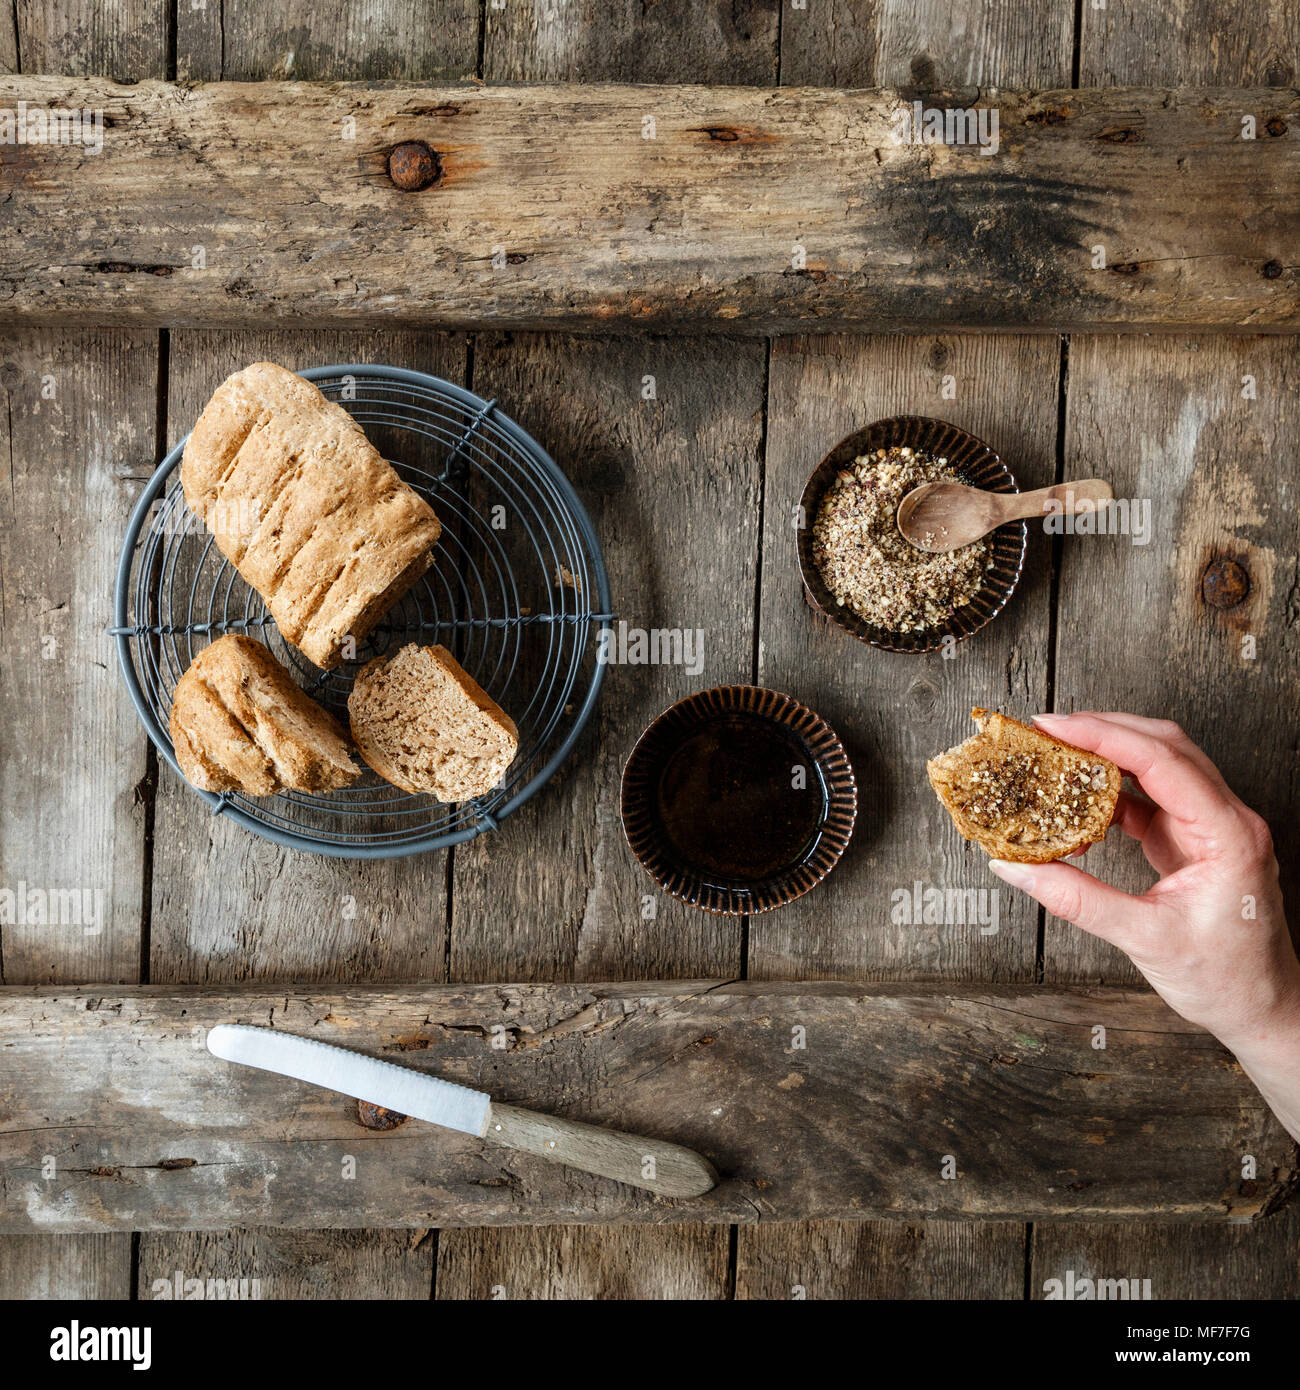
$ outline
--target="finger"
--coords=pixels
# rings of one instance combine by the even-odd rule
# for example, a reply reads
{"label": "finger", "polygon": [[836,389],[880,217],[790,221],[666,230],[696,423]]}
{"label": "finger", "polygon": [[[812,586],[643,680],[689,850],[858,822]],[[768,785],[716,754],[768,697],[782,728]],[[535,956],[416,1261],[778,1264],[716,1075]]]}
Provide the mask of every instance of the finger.
{"label": "finger", "polygon": [[1108,885],[1075,867],[1058,862],[1043,864],[1026,864],[992,859],[989,863],[990,870],[1003,881],[1028,893],[1054,915],[1120,947],[1135,923],[1148,915],[1150,909],[1145,903]]}
{"label": "finger", "polygon": [[1121,790],[1117,801],[1113,822],[1123,832],[1135,840],[1142,841],[1147,833],[1158,808],[1150,801]]}
{"label": "finger", "polygon": [[1151,718],[1121,712],[1105,711],[1080,711],[1090,717],[1119,725],[1151,736],[1178,749],[1227,789],[1227,785],[1219,770],[1207,753],[1196,744],[1176,722]]}
{"label": "finger", "polygon": [[1041,715],[1034,719],[1045,731],[1068,742],[1113,761],[1135,778],[1145,793],[1174,819],[1204,828],[1219,816],[1225,820],[1224,830],[1233,809],[1223,784],[1210,776],[1179,749],[1147,733],[1086,714],[1065,716]]}

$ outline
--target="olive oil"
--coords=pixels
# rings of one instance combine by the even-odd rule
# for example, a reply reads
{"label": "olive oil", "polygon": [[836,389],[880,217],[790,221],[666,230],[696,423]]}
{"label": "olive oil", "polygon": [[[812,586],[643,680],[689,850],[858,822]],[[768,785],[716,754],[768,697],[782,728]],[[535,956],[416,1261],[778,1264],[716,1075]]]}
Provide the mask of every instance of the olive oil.
{"label": "olive oil", "polygon": [[710,720],[691,733],[666,757],[658,779],[655,803],[656,818],[671,849],[683,867],[703,877],[729,884],[755,884],[795,867],[815,843],[826,812],[826,789],[813,756],[793,732],[774,720],[750,714],[728,714]]}

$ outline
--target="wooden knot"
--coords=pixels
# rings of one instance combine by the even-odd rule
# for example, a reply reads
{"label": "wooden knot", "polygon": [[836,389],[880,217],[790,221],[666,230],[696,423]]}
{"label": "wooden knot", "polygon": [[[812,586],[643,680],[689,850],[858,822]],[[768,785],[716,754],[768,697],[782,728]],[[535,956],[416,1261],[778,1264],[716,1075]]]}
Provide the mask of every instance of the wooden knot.
{"label": "wooden knot", "polygon": [[1243,566],[1235,560],[1227,557],[1220,557],[1210,562],[1203,573],[1201,587],[1203,599],[1207,605],[1223,610],[1238,606],[1247,596],[1250,589],[1249,575]]}
{"label": "wooden knot", "polygon": [[1280,261],[1273,259],[1264,264],[1262,268],[1262,275],[1268,279],[1276,279],[1281,277],[1284,272],[1284,266]]}
{"label": "wooden knot", "polygon": [[402,191],[420,191],[436,183],[441,177],[442,169],[439,155],[423,142],[405,142],[394,147],[388,158],[388,174],[393,183]]}

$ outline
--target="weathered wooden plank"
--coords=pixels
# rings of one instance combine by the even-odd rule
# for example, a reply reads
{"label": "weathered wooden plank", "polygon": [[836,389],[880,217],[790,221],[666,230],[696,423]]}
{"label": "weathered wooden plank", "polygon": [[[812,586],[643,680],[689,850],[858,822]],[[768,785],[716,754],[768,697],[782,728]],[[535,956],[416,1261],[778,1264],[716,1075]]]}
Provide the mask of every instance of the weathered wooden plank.
{"label": "weathered wooden plank", "polygon": [[660,893],[630,855],[618,816],[622,762],[641,731],[662,709],[696,688],[750,679],[753,634],[764,355],[762,344],[721,340],[479,338],[474,365],[476,390],[500,397],[564,467],[586,504],[605,549],[616,613],[632,628],[698,630],[698,661],[680,666],[609,665],[599,705],[583,739],[553,782],[492,835],[458,848],[454,866],[450,971],[452,979],[649,977],[739,973],[740,925],[693,911]]}
{"label": "weathered wooden plank", "polygon": [[812,0],[798,8],[785,4],[781,24],[781,77],[782,83],[850,87],[889,85],[927,90],[989,85],[1039,87],[1065,86],[1070,82],[1075,8],[1071,0],[1051,0],[1030,10],[1012,0],[996,0],[975,6],[954,8],[931,0]]}
{"label": "weathered wooden plank", "polygon": [[7,13],[0,13],[0,73],[10,74],[20,71],[20,63],[16,17],[11,8]]}
{"label": "weathered wooden plank", "polygon": [[[933,979],[1034,979],[1038,912],[1022,895],[996,890],[982,855],[961,840],[927,785],[925,759],[967,735],[973,703],[1027,713],[1040,707],[1046,690],[1050,546],[1038,536],[1012,604],[991,626],[953,649],[952,657],[900,655],[864,646],[812,610],[802,594],[793,513],[811,469],[846,435],[878,418],[901,413],[934,414],[970,430],[1000,452],[1023,487],[1053,481],[1059,362],[1058,343],[1043,337],[792,338],[773,345],[766,468],[759,682],[803,698],[828,720],[846,742],[860,781],[860,811],[853,842],[835,872],[814,892],[779,912],[756,918],[750,925],[749,973],[755,978],[906,976]],[[983,920],[936,924],[896,919],[894,893],[919,883],[942,890],[959,887],[987,893]]]}
{"label": "weathered wooden plank", "polygon": [[[12,806],[5,839],[28,850],[42,829],[77,845],[79,832],[87,832],[91,857],[102,851],[111,814],[104,801],[117,795],[111,769],[143,778],[143,799],[133,791],[129,811],[112,830],[113,843],[122,850],[119,883],[123,899],[136,894],[129,907],[114,900],[112,941],[107,947],[102,933],[75,943],[65,929],[52,958],[37,941],[20,951],[10,939],[8,960],[0,949],[0,973],[8,982],[138,978],[141,928],[140,875],[147,864],[144,842],[148,790],[146,746],[137,727],[128,732],[132,715],[112,672],[113,658],[98,630],[84,633],[90,670],[77,673],[65,645],[62,669],[80,688],[56,689],[48,669],[40,691],[52,706],[37,717],[37,730],[58,732],[58,713],[81,715],[89,695],[99,712],[91,719],[92,739],[104,729],[104,711],[112,710],[122,744],[81,746],[77,776],[71,783],[52,780],[71,772],[62,753],[50,770],[51,784],[68,792],[62,808],[41,807],[42,826],[22,817],[31,805]],[[7,552],[0,566],[0,589],[10,564],[31,566],[36,539],[15,527],[35,516],[25,504],[43,496],[53,510],[38,521],[40,550],[48,546],[50,518],[57,511],[71,529],[91,536],[84,548],[69,543],[37,562],[35,569],[54,589],[92,587],[91,610],[62,610],[74,621],[106,615],[112,560],[126,516],[124,494],[101,510],[104,500],[82,474],[87,454],[104,449],[104,412],[122,410],[107,434],[119,444],[130,432],[140,440],[132,471],[143,477],[153,452],[153,388],[141,385],[157,369],[157,337],[129,335],[112,344],[107,335],[67,335],[56,355],[75,377],[87,379],[74,397],[81,419],[63,417],[57,445],[47,438],[30,464],[28,497],[11,496],[13,511],[3,516]],[[128,0],[109,6],[77,0],[17,1],[0,12],[0,70],[40,72],[107,75],[124,81],[166,76],[167,5],[161,0]],[[129,1298],[131,1277],[131,1236],[119,1234],[0,1239],[0,1296],[13,1299]],[[14,648],[14,634],[1,616],[4,665],[37,659],[29,640]],[[24,354],[42,355],[56,339],[42,335],[21,341]],[[15,724],[30,731],[23,705],[6,705]],[[125,482],[129,464],[120,459],[110,473]],[[57,814],[69,818],[60,828],[51,823]]]}
{"label": "weathered wooden plank", "polygon": [[139,1238],[138,1287],[141,1301],[201,1297],[206,1301],[297,1300],[428,1300],[432,1285],[435,1235],[427,1231],[313,1231],[262,1229],[251,1231],[207,1232],[143,1232]]}
{"label": "weathered wooden plank", "polygon": [[932,0],[881,0],[879,51],[880,83],[912,84],[923,89],[988,85],[1041,87],[1069,85],[1074,42],[1074,6],[1071,0],[1049,0],[1027,7],[1014,0],[988,0],[972,6],[947,6]]}
{"label": "weathered wooden plank", "polygon": [[[442,974],[446,951],[445,861],[440,855],[388,861],[344,861],[283,849],[217,817],[165,763],[160,769],[155,816],[151,980],[222,982],[281,979],[434,978]],[[291,368],[340,362],[383,360],[461,381],[464,373],[465,341],[431,333],[371,334],[306,333],[282,334],[180,332],[170,336],[168,443],[182,439],[217,385],[232,371],[258,360],[273,360]]]}
{"label": "weathered wooden plank", "polygon": [[[764,353],[723,337],[707,344],[657,340],[640,345],[492,337],[476,342],[475,376],[484,392],[502,391],[578,484],[604,544],[617,606],[629,623],[708,625],[709,679],[747,679],[758,518],[754,504],[762,410]],[[676,671],[613,668],[592,728],[547,794],[507,827],[514,849],[504,856],[486,842],[453,851],[452,979],[729,975],[740,971],[741,932],[701,918],[658,893],[631,862],[618,823],[618,784],[623,752],[657,710],[700,680]],[[777,8],[749,2],[722,8],[702,0],[572,6],[513,3],[485,6],[483,75],[492,80],[545,80],[771,82],[776,79]],[[716,1227],[448,1231],[440,1238],[437,1295],[474,1297],[501,1281],[518,1296],[715,1296],[728,1282],[729,1232]],[[666,564],[661,538],[690,539],[700,567]],[[529,871],[503,873],[513,854]]]}
{"label": "weathered wooden plank", "polygon": [[728,1296],[728,1235],[726,1227],[684,1224],[673,1226],[628,1226],[597,1228],[579,1226],[499,1228],[446,1231],[440,1234],[435,1297],[440,1300],[722,1300]]}
{"label": "weathered wooden plank", "polygon": [[125,1300],[130,1298],[130,1236],[123,1233],[54,1236],[6,1235],[0,1238],[0,1299],[32,1301],[71,1300]]}
{"label": "weathered wooden plank", "polygon": [[[1294,84],[1300,41],[1300,11],[1272,0],[1242,9],[1231,0],[1174,0],[1168,4],[1108,10],[1081,8],[1080,78],[1087,83],[1132,82]],[[1296,1213],[1237,1233],[1193,1228],[1178,1232],[1136,1224],[1110,1236],[1090,1226],[1040,1230],[1036,1235],[1031,1296],[1042,1297],[1045,1278],[1062,1277],[1068,1268],[1106,1278],[1127,1271],[1153,1278],[1154,1295],[1209,1298],[1294,1295],[1296,1263]],[[1131,407],[1134,379],[1152,382],[1157,402],[1172,390],[1190,408],[1192,424],[1204,404],[1204,385],[1172,340],[1155,338],[1138,361],[1120,341],[1078,341],[1071,360],[1070,419],[1081,423],[1066,433],[1067,448],[1091,454],[1099,430],[1112,448],[1128,454],[1133,436],[1150,438],[1153,409],[1146,403],[1126,420],[1103,405],[1094,424],[1097,390],[1084,376],[1079,413],[1074,400],[1082,372],[1096,378],[1098,364],[1112,358],[1103,375],[1118,379],[1120,401]],[[1052,923],[1044,945],[1047,976],[1129,980],[1137,977],[1125,958],[1093,939]],[[1158,662],[1169,660],[1164,616],[1151,628],[1144,599],[1151,594],[1150,582],[1137,581],[1138,602],[1126,604],[1125,623],[1139,623],[1132,649],[1152,653]],[[1183,707],[1205,711],[1204,674],[1198,663],[1172,684]],[[1155,692],[1136,671],[1122,685],[1112,686],[1113,675],[1105,675],[1098,699],[1131,698],[1145,705]],[[1147,881],[1131,849],[1120,861],[1099,861],[1096,869],[1132,887]],[[1265,472],[1255,473],[1255,436],[1248,434],[1228,446],[1240,466],[1259,478],[1268,497],[1274,480]],[[1275,438],[1288,411],[1289,393],[1285,390],[1261,398],[1258,407],[1271,422],[1262,433]],[[1216,754],[1236,752],[1236,738],[1223,728],[1215,731]],[[1295,768],[1293,717],[1290,749],[1276,731],[1284,768]],[[1277,655],[1278,616],[1269,615],[1264,624],[1269,647]],[[1127,593],[1139,567],[1120,558],[1122,591]],[[1188,596],[1183,593],[1173,607],[1180,628],[1188,625]],[[1063,593],[1069,608],[1077,571],[1065,573]],[[1171,470],[1177,488],[1191,466],[1179,459]],[[1251,796],[1267,788],[1256,782],[1239,790]],[[1294,701],[1284,699],[1274,710],[1292,711]],[[1281,848],[1285,858],[1295,860],[1284,836]],[[1078,695],[1078,703],[1092,703],[1091,690]],[[1184,365],[1172,372],[1167,361],[1170,355]],[[1168,404],[1157,404],[1154,412],[1167,418]],[[1101,666],[1111,667],[1109,640]],[[1228,717],[1234,721],[1242,705],[1234,702]],[[1253,693],[1231,684],[1253,704]],[[1295,601],[1287,598],[1288,627]]]}
{"label": "weathered wooden plank", "polygon": [[1014,1223],[865,1221],[852,1223],[822,1222],[756,1224],[738,1228],[736,1295],[737,1299],[790,1300],[909,1299],[1020,1299],[1023,1295],[1025,1233],[1022,1226]]}
{"label": "weathered wooden plank", "polygon": [[1287,88],[1295,84],[1300,40],[1300,11],[1287,0],[1263,0],[1245,7],[1232,0],[1162,0],[1158,5],[1082,5],[1078,78],[1083,85],[1174,84],[1189,87],[1236,83]]}
{"label": "weathered wooden plank", "polygon": [[1300,1209],[1294,1206],[1253,1225],[1129,1226],[1078,1222],[1045,1224],[1035,1228],[1029,1289],[1031,1299],[1066,1297],[1072,1281],[1076,1299],[1083,1295],[1080,1279],[1150,1280],[1149,1296],[1139,1281],[1138,1292],[1155,1299],[1239,1301],[1300,1298]]}
{"label": "weathered wooden plank", "polygon": [[22,69],[29,73],[57,73],[65,76],[102,75],[124,82],[163,77],[167,72],[167,40],[170,5],[164,0],[115,0],[110,5],[102,0],[13,0],[12,9]]}
{"label": "weathered wooden plank", "polygon": [[[1027,987],[823,986],[693,982],[595,986],[363,987],[332,991],[6,990],[0,1008],[0,1044],[9,1060],[0,1095],[0,1223],[17,1232],[269,1225],[296,1227],[708,1222],[870,1217],[1250,1220],[1287,1199],[1294,1180],[1296,1149],[1223,1049],[1149,995]],[[673,1202],[416,1122],[383,1133],[360,1127],[352,1100],[251,1069],[229,1069],[201,1046],[206,1028],[236,1018],[380,1053],[528,1106],[690,1144],[715,1161],[723,1180],[701,1200]],[[1255,1155],[1258,1178],[1242,1185],[1240,1153]],[[1095,1025],[1108,1028],[1108,1048],[1093,1050]],[[57,1170],[44,1177],[43,1156],[53,1153]]]}
{"label": "weathered wooden plank", "polygon": [[478,56],[480,0],[370,0],[364,5],[323,6],[312,0],[282,0],[271,6],[252,0],[223,0],[198,4],[184,0],[177,7],[177,73],[183,81],[248,81],[266,78],[310,80],[444,80],[474,74]]}
{"label": "weathered wooden plank", "polygon": [[[1288,830],[1300,795],[1295,696],[1300,674],[1300,542],[1297,479],[1288,462],[1300,446],[1300,427],[1293,405],[1300,382],[1294,340],[1153,338],[1113,340],[1085,338],[1071,344],[1066,444],[1067,474],[1110,477],[1117,496],[1150,503],[1150,533],[1091,538],[1065,547],[1060,586],[1055,703],[1059,709],[1115,709],[1178,720],[1216,761],[1233,789],[1271,821],[1289,901],[1300,886],[1300,857]],[[1124,981],[1138,977],[1114,947],[1052,920],[1046,936],[1045,977],[1057,981]],[[1128,890],[1139,891],[1155,879],[1134,843],[1116,834],[1088,854],[1088,869]],[[1202,574],[1217,557],[1236,559],[1250,576],[1249,595],[1236,607],[1217,610],[1202,597]],[[1122,605],[1122,629],[1116,626],[1116,605]]]}
{"label": "weathered wooden plank", "polygon": [[598,5],[570,0],[485,0],[484,77],[491,81],[634,81],[646,83],[703,83],[767,84],[777,80],[778,7],[769,0],[737,0],[723,7],[709,0],[662,0],[650,6],[639,0],[606,0]]}
{"label": "weathered wooden plank", "polygon": [[0,493],[0,645],[0,703],[11,726],[0,744],[0,797],[5,807],[5,832],[0,847],[0,948],[7,982],[129,981],[138,978],[143,874],[145,740],[119,676],[112,638],[107,634],[118,549],[142,479],[149,475],[155,453],[157,339],[152,332],[107,333],[30,330],[0,337],[0,436],[8,455],[8,485]]}
{"label": "weathered wooden plank", "polygon": [[[1148,326],[1280,329],[1299,322],[1297,278],[1287,267],[1300,222],[1294,197],[1300,147],[1291,139],[1241,140],[1240,117],[1300,121],[1297,92],[1130,89],[998,94],[1000,153],[987,159],[973,146],[895,144],[904,98],[890,91],[605,86],[457,87],[219,83],[196,88],[10,76],[0,81],[0,98],[105,111],[105,159],[78,144],[24,144],[6,148],[0,232],[24,252],[0,279],[7,314],[48,320],[236,324],[266,321],[467,325],[490,316],[499,327],[703,326],[752,331],[819,328]],[[441,154],[442,180],[419,194],[397,190],[385,171],[394,144],[424,138]]]}

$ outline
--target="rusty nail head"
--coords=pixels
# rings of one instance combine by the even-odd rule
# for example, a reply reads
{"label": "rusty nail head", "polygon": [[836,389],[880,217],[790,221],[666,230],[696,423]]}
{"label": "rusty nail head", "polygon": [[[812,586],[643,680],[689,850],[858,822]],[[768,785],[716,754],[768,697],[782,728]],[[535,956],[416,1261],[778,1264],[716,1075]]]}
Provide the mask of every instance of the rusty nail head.
{"label": "rusty nail head", "polygon": [[1220,557],[1210,562],[1203,573],[1201,586],[1203,599],[1208,605],[1220,609],[1228,609],[1239,605],[1248,595],[1250,588],[1249,574],[1238,561],[1227,557]]}
{"label": "rusty nail head", "polygon": [[396,186],[404,191],[419,191],[430,186],[438,181],[442,173],[440,160],[436,152],[423,142],[405,142],[394,147],[388,158],[388,175]]}
{"label": "rusty nail head", "polygon": [[1265,129],[1269,135],[1275,138],[1288,134],[1288,126],[1285,120],[1279,116],[1275,116],[1265,123]]}

